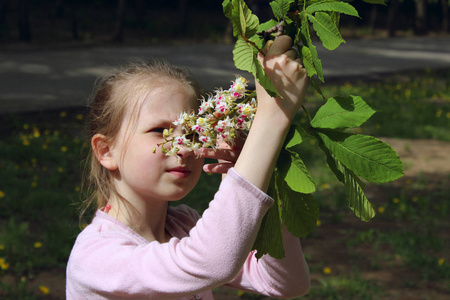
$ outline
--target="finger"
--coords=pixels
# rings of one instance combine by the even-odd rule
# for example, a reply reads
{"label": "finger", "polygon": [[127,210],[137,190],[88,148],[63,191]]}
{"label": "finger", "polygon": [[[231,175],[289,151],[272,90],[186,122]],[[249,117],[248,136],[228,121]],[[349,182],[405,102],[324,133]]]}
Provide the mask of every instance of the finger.
{"label": "finger", "polygon": [[269,50],[266,55],[267,56],[277,55],[285,53],[288,50],[292,47],[292,38],[286,35],[282,35],[282,36],[277,37],[271,46]]}
{"label": "finger", "polygon": [[265,45],[263,49],[262,48],[262,52],[265,56],[267,54],[271,47],[273,43],[273,40],[268,40]]}
{"label": "finger", "polygon": [[217,163],[215,164],[207,164],[203,166],[203,170],[208,173],[222,174],[226,174],[230,168],[234,167],[234,163]]}
{"label": "finger", "polygon": [[290,49],[286,52],[285,53],[286,56],[292,60],[296,60],[297,58],[297,51],[294,49],[292,48]]}
{"label": "finger", "polygon": [[232,150],[228,149],[216,149],[216,150],[208,148],[202,148],[197,150],[197,153],[200,157],[205,158],[225,160],[225,161],[234,162],[236,161],[238,156],[239,156],[239,151]]}

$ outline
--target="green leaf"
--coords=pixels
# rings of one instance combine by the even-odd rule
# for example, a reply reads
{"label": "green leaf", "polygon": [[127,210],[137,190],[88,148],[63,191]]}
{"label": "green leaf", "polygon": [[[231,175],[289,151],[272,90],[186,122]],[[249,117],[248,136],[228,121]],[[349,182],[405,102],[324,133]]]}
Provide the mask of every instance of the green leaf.
{"label": "green leaf", "polygon": [[364,192],[364,184],[356,175],[337,160],[336,159],[336,163],[338,167],[344,175],[345,179],[345,185],[346,197],[349,203],[349,206],[356,216],[362,220],[367,222],[376,215],[375,211]]}
{"label": "green leaf", "polygon": [[314,65],[313,58],[311,52],[309,48],[305,46],[301,46],[300,53],[300,57],[302,61],[303,65],[306,70],[309,77],[311,77],[317,74],[317,72]]}
{"label": "green leaf", "polygon": [[312,14],[316,12],[324,12],[322,11],[330,12],[334,12],[341,13],[352,16],[359,17],[359,15],[355,8],[353,6],[346,2],[339,2],[341,1],[336,2],[332,1],[334,2],[322,2],[314,3],[310,5],[306,8],[306,12],[310,14]]}
{"label": "green leaf", "polygon": [[272,19],[268,21],[260,24],[258,28],[258,32],[266,31],[267,30],[277,25],[279,23],[276,20]]}
{"label": "green leaf", "polygon": [[[324,79],[322,66],[321,61],[318,57],[318,54],[316,48],[313,44],[311,40],[311,38],[309,30],[309,23],[304,13],[301,13],[301,24],[300,33],[301,39],[304,45],[308,48],[311,55],[312,62],[314,66],[315,71],[306,69],[309,76],[309,74],[311,74],[315,73],[319,79],[324,83]],[[302,55],[302,53],[299,54]]]}
{"label": "green leaf", "polygon": [[265,215],[263,219],[255,241],[253,247],[257,252],[255,256],[259,259],[265,254],[268,254],[273,257],[280,259],[285,257],[282,238],[282,227],[281,208],[282,202],[279,196],[278,187],[276,183],[278,179],[278,173],[274,170],[268,192],[269,195],[271,195],[275,202]]}
{"label": "green leaf", "polygon": [[233,58],[236,68],[253,73],[255,67],[254,66],[254,61],[253,59],[254,55],[253,51],[253,47],[249,44],[241,37],[239,37],[235,44],[233,51]]}
{"label": "green leaf", "polygon": [[289,232],[298,237],[306,237],[316,226],[319,215],[319,208],[315,199],[311,194],[305,194],[297,193],[286,187],[282,189],[281,196],[283,200],[282,217],[285,225]]}
{"label": "green leaf", "polygon": [[318,142],[319,146],[324,153],[325,153],[326,157],[327,164],[336,177],[340,182],[345,183],[345,177],[344,175],[338,167],[335,157],[331,154],[330,150],[326,147],[323,141],[320,136],[316,133],[315,132],[314,136]]}
{"label": "green leaf", "polygon": [[284,19],[290,8],[291,3],[292,3],[296,0],[276,0],[269,3],[272,9],[274,15],[276,19],[280,21]]}
{"label": "green leaf", "polygon": [[403,168],[402,163],[397,153],[393,150],[391,146],[374,137],[362,135],[358,135],[323,129],[317,132],[327,148],[343,165],[352,171],[357,175],[369,181],[377,183],[382,183],[395,180],[403,176]]}
{"label": "green leaf", "polygon": [[244,0],[232,0],[232,15],[233,31],[236,38],[240,35],[249,38],[256,34],[259,26],[259,20],[257,16],[253,14],[250,9],[246,5]]}
{"label": "green leaf", "polygon": [[307,17],[311,22],[315,31],[322,42],[323,46],[328,50],[332,50],[336,49],[339,45],[345,41],[340,34],[338,29],[331,18],[327,13],[322,12],[318,12],[313,15],[308,14]]}
{"label": "green leaf", "polygon": [[302,143],[303,141],[302,134],[299,132],[304,130],[299,126],[291,126],[287,139],[288,141],[285,147],[286,149],[291,148]]}
{"label": "green leaf", "polygon": [[293,191],[306,194],[313,193],[315,190],[315,184],[313,180],[311,175],[307,169],[303,161],[300,157],[298,153],[288,150],[291,156],[291,163],[286,173],[284,179],[287,184]]}
{"label": "green leaf", "polygon": [[231,0],[224,0],[222,3],[223,8],[223,12],[225,16],[229,19],[233,18],[232,17],[232,7]]}
{"label": "green leaf", "polygon": [[376,111],[371,108],[360,96],[353,96],[329,98],[323,106],[322,105],[311,122],[311,126],[318,128],[338,129],[339,128],[350,128],[359,127],[371,117]]}

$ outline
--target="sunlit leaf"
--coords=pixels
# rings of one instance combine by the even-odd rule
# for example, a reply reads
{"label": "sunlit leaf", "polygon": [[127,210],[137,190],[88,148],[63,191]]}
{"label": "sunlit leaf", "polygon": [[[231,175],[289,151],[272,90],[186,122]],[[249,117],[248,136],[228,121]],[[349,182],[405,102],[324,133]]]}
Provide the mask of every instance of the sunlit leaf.
{"label": "sunlit leaf", "polygon": [[318,132],[325,145],[336,158],[345,166],[359,176],[369,181],[377,183],[382,183],[395,180],[403,176],[403,165],[397,153],[393,150],[391,146],[374,137],[363,135],[350,134],[331,130],[322,130]]}
{"label": "sunlit leaf", "polygon": [[295,0],[276,0],[269,3],[272,9],[272,11],[276,19],[280,21],[284,19],[286,15],[289,10],[291,3],[295,2]]}
{"label": "sunlit leaf", "polygon": [[310,5],[306,8],[306,12],[310,14],[321,11],[342,13],[345,14],[352,16],[359,17],[359,15],[355,8],[350,4],[346,2],[336,1],[332,1],[330,2],[322,2],[314,3]]}
{"label": "sunlit leaf", "polygon": [[333,50],[337,48],[341,43],[345,42],[335,24],[331,18],[327,13],[318,12],[313,15],[308,14],[308,18],[312,24],[314,29],[321,41],[324,47],[329,50]]}
{"label": "sunlit leaf", "polygon": [[320,107],[315,116],[311,122],[311,126],[318,128],[338,129],[339,128],[350,128],[359,127],[371,117],[375,112],[360,96],[348,96],[346,97],[341,97],[329,98],[324,105]]}

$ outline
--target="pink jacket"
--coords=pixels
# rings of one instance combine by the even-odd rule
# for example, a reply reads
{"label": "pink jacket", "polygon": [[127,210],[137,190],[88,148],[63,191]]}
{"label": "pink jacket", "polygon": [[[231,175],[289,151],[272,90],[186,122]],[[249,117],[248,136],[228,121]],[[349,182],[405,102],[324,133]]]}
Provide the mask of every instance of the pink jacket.
{"label": "pink jacket", "polygon": [[166,228],[173,238],[167,243],[149,242],[125,225],[101,211],[97,212],[93,222],[80,233],[72,250],[67,267],[67,277],[66,294],[68,300],[81,299],[213,299],[211,289],[225,284],[240,289],[276,297],[293,297],[305,294],[309,286],[309,275],[303,256],[299,240],[285,230],[284,239],[286,258],[282,260],[274,259],[267,255],[257,261],[251,248],[256,237],[261,220],[273,202],[271,198],[250,183],[233,169],[231,169],[201,219],[196,211],[184,205],[169,209],[166,222]]}

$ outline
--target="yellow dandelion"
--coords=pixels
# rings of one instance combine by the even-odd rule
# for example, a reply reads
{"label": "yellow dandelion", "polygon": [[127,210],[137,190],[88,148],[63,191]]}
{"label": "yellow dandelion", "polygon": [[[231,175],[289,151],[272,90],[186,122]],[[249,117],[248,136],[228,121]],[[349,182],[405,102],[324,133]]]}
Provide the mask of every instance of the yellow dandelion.
{"label": "yellow dandelion", "polygon": [[60,117],[64,117],[63,118],[67,116],[67,112],[65,111],[61,111],[60,113]]}
{"label": "yellow dandelion", "polygon": [[67,152],[68,150],[69,149],[65,146],[63,146],[59,149],[63,152]]}
{"label": "yellow dandelion", "polygon": [[324,183],[323,185],[322,183],[322,188],[325,189],[326,189],[330,188],[330,184],[326,183]]}
{"label": "yellow dandelion", "polygon": [[0,250],[4,250],[5,248],[6,247],[2,244],[0,244]]}
{"label": "yellow dandelion", "polygon": [[406,98],[410,98],[411,94],[411,90],[410,89],[406,89],[405,92],[405,96]]}
{"label": "yellow dandelion", "polygon": [[57,170],[60,174],[61,173],[64,171],[63,167],[58,167]]}
{"label": "yellow dandelion", "polygon": [[33,128],[33,137],[35,138],[39,138],[41,134],[40,133],[39,129],[37,128]]}
{"label": "yellow dandelion", "polygon": [[81,188],[78,186],[76,186],[74,190],[77,192],[80,192]]}
{"label": "yellow dandelion", "polygon": [[393,201],[393,203],[398,204],[400,201],[400,199],[398,198],[394,198]]}
{"label": "yellow dandelion", "polygon": [[330,267],[324,267],[322,270],[325,275],[328,275],[332,273],[332,271]]}
{"label": "yellow dandelion", "polygon": [[438,265],[441,266],[445,263],[445,258],[439,258],[438,261]]}
{"label": "yellow dandelion", "polygon": [[41,242],[35,242],[34,245],[35,248],[41,248],[43,246]]}
{"label": "yellow dandelion", "polygon": [[30,144],[30,143],[28,139],[24,139],[22,143],[24,146],[29,146]]}
{"label": "yellow dandelion", "polygon": [[76,117],[77,120],[83,120],[84,118],[85,117],[81,114],[77,114]]}
{"label": "yellow dandelion", "polygon": [[378,212],[380,213],[384,213],[385,211],[385,207],[381,206],[378,208]]}
{"label": "yellow dandelion", "polygon": [[6,262],[4,258],[0,258],[0,269],[5,270],[7,270],[9,268],[10,264]]}
{"label": "yellow dandelion", "polygon": [[321,221],[319,220],[316,221],[316,226],[321,226]]}
{"label": "yellow dandelion", "polygon": [[49,288],[43,285],[39,285],[41,286],[38,286],[38,288],[43,295],[46,295],[50,293],[50,292]]}
{"label": "yellow dandelion", "polygon": [[38,185],[36,181],[34,181],[31,183],[31,187],[35,188],[36,186],[37,188],[37,184]]}
{"label": "yellow dandelion", "polygon": [[238,297],[242,297],[244,295],[244,291],[239,290],[239,291],[236,292],[236,293]]}
{"label": "yellow dandelion", "polygon": [[30,125],[26,123],[24,124],[23,125],[23,129],[28,130],[30,127]]}
{"label": "yellow dandelion", "polygon": [[3,190],[0,190],[0,198],[4,198],[5,196],[5,194]]}

